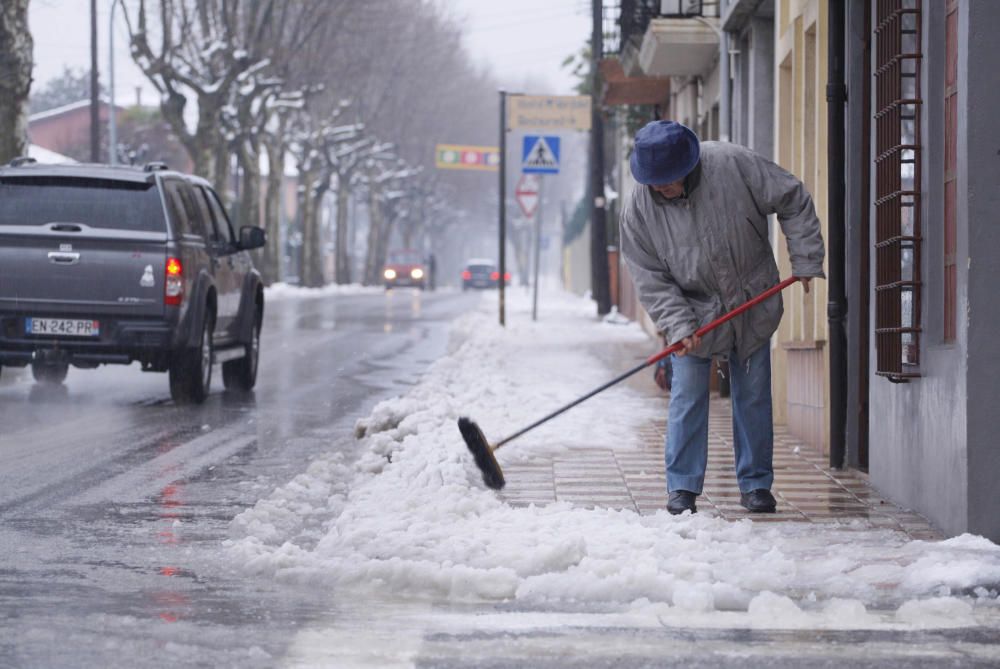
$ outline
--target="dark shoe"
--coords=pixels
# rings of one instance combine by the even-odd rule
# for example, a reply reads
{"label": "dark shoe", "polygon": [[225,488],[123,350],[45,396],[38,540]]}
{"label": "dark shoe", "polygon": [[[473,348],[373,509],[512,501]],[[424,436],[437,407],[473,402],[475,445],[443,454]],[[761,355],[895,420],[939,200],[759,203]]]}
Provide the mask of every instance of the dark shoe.
{"label": "dark shoe", "polygon": [[756,489],[746,493],[741,493],[741,497],[740,501],[742,506],[752,513],[775,513],[776,509],[776,500],[768,489]]}
{"label": "dark shoe", "polygon": [[667,508],[668,512],[673,515],[678,515],[686,511],[693,513],[697,512],[695,501],[697,496],[695,493],[684,490],[676,490],[669,493]]}

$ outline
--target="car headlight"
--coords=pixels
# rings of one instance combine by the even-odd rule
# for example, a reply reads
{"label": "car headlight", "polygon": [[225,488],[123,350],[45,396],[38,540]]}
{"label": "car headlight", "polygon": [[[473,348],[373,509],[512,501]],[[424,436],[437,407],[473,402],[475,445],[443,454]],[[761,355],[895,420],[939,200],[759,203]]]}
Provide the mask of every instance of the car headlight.
{"label": "car headlight", "polygon": [[414,268],[411,272],[411,278],[419,280],[424,276],[424,271],[420,268]]}
{"label": "car headlight", "polygon": [[388,280],[392,280],[396,278],[397,274],[395,270],[390,268],[384,270],[384,278]]}

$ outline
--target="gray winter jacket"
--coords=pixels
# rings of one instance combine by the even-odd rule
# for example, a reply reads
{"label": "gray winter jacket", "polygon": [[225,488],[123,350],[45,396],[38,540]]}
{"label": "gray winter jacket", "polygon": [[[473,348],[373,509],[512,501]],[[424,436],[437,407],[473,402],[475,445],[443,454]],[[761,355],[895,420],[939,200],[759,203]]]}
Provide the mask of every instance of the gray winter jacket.
{"label": "gray winter jacket", "polygon": [[[621,251],[634,280],[641,303],[671,344],[693,334],[697,329],[776,284],[780,279],[768,236],[767,215],[775,213],[786,238],[795,277],[823,277],[824,244],[811,196],[796,177],[749,149],[730,143],[702,142],[700,164],[686,181],[686,196],[668,201],[647,186],[637,185],[624,203],[621,216]],[[779,294],[705,336],[694,355],[726,357],[733,349],[742,360],[766,343],[777,328],[784,310]]]}

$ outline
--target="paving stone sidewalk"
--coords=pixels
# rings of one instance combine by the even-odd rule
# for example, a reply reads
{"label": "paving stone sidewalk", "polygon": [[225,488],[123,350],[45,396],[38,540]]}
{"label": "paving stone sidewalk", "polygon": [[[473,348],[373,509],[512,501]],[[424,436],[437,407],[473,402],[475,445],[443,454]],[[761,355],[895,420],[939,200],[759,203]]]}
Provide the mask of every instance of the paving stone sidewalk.
{"label": "paving stone sidewalk", "polygon": [[[566,454],[525,464],[509,464],[504,467],[507,484],[501,495],[512,505],[545,505],[560,500],[582,506],[632,510],[641,514],[651,514],[666,508],[666,489],[663,444],[667,399],[664,395],[664,420],[649,424],[640,429],[641,447],[567,450]],[[936,540],[943,538],[923,517],[894,505],[878,495],[862,472],[830,470],[823,455],[795,438],[780,426],[775,428],[774,460],[775,482],[772,490],[778,502],[778,512],[774,514],[753,514],[754,522],[785,522],[832,523],[861,520],[872,527],[899,530],[915,539]],[[698,511],[731,520],[750,516],[740,505],[733,460],[731,404],[729,400],[713,396],[710,406],[708,470],[703,493],[698,499]]]}

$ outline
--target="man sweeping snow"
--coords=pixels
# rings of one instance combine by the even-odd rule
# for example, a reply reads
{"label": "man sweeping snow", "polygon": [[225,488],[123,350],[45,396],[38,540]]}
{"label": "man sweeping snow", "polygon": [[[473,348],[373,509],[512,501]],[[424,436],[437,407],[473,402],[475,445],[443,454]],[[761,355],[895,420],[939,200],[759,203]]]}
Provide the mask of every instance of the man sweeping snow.
{"label": "man sweeping snow", "polygon": [[696,497],[701,493],[707,464],[710,365],[712,358],[729,359],[736,472],[743,506],[752,512],[775,512],[776,502],[770,491],[773,480],[773,436],[769,339],[779,325],[783,310],[779,294],[699,339],[695,330],[776,284],[780,280],[768,235],[767,215],[776,214],[787,242],[794,277],[800,278],[807,292],[810,277],[823,277],[824,243],[812,200],[801,181],[770,161],[739,145],[717,142],[700,143],[693,130],[672,121],[654,121],[637,132],[629,166],[638,185],[624,203],[621,218],[621,249],[637,288],[641,303],[670,343],[683,342],[684,350],[675,355],[665,454],[670,513],[696,512]]}

